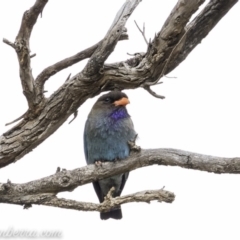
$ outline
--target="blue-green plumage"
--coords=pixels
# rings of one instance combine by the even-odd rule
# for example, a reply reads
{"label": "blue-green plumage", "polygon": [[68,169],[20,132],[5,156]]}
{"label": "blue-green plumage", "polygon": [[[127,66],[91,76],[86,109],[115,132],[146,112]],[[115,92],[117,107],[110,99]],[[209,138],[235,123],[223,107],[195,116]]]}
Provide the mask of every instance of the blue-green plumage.
{"label": "blue-green plumage", "polygon": [[[129,103],[127,95],[119,91],[113,91],[100,97],[94,105],[89,115],[85,125],[84,134],[84,148],[87,164],[92,164],[98,161],[111,161],[124,159],[128,157],[130,152],[128,141],[134,140],[136,135],[132,121],[126,109],[125,105]],[[114,196],[120,196],[126,181],[128,177],[128,173],[121,174],[92,183],[96,192],[100,202],[103,202],[104,198],[112,187],[115,187],[115,191]],[[121,208],[117,209],[114,209],[109,212],[104,213],[100,213],[101,219],[113,218],[118,219],[122,218]]]}

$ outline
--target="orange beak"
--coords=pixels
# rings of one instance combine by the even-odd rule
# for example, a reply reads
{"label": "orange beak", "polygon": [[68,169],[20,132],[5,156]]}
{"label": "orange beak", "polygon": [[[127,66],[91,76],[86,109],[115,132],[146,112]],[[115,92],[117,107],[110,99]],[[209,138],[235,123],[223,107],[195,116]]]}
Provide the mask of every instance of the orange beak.
{"label": "orange beak", "polygon": [[124,97],[122,98],[121,99],[114,102],[114,105],[117,106],[125,106],[131,102],[127,99],[129,98]]}

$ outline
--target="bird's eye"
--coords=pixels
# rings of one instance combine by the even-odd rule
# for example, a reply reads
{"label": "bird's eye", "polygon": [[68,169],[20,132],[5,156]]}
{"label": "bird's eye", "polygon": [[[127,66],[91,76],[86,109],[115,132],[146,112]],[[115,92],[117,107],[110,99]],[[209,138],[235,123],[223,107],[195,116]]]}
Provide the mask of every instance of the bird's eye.
{"label": "bird's eye", "polygon": [[104,102],[107,103],[111,102],[111,98],[108,97],[104,99]]}

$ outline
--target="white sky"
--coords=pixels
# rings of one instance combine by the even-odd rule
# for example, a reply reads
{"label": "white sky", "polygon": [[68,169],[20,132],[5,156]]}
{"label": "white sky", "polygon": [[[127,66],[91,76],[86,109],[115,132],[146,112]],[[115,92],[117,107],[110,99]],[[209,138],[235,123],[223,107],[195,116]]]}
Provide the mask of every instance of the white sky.
{"label": "white sky", "polygon": [[[58,230],[63,232],[63,239],[130,239],[162,239],[166,240],[181,239],[187,240],[218,239],[239,239],[240,196],[238,175],[219,175],[175,167],[153,166],[132,172],[122,194],[127,194],[148,189],[158,189],[163,186],[176,194],[176,201],[172,204],[153,202],[149,205],[144,203],[135,203],[123,205],[123,219],[119,221],[101,221],[97,212],[81,212],[34,205],[30,210],[24,210],[19,206],[0,204],[0,232],[12,227],[16,230]],[[166,96],[165,100],[155,99],[142,89],[126,91],[132,103],[127,107],[140,137],[138,143],[143,148],[175,148],[205,154],[227,157],[240,157],[239,139],[240,133],[240,120],[239,105],[240,101],[239,56],[240,52],[239,17],[240,8],[238,3],[178,68],[168,75],[178,78],[174,79],[163,78],[164,84],[153,88],[157,93]],[[49,1],[44,10],[43,15],[35,25],[31,40],[31,50],[38,55],[32,59],[33,73],[35,77],[43,68],[90,46],[100,40],[106,33],[124,0],[80,1]],[[15,183],[23,183],[53,174],[58,166],[71,170],[85,165],[82,137],[84,125],[87,115],[96,99],[89,99],[79,110],[78,118],[70,125],[66,122],[62,127],[42,144],[18,162],[0,170],[0,182],[6,182],[8,178]],[[113,54],[109,57],[108,62],[113,62],[130,58],[125,54],[146,51],[146,44],[135,26],[134,19],[141,25],[145,21],[147,38],[153,38],[155,32],[159,31],[166,18],[177,1],[144,0],[137,8],[127,23],[127,27],[130,40],[119,42]],[[21,115],[28,109],[23,95],[19,78],[17,58],[13,49],[2,43],[0,47],[1,70],[0,85],[0,132],[4,133],[9,127],[3,126]],[[4,37],[13,42],[18,31],[23,12],[34,4],[32,0],[0,0],[0,40]],[[92,184],[87,184],[70,193],[62,193],[57,196],[82,201],[98,202]],[[80,71],[87,61],[83,61],[51,78],[45,85],[50,94],[64,82],[69,73],[75,74]]]}

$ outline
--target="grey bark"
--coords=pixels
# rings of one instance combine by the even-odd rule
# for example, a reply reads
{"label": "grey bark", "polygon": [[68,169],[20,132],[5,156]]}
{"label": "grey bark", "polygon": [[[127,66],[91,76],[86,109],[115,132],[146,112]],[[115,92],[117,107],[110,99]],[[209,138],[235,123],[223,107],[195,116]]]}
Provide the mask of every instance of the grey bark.
{"label": "grey bark", "polygon": [[[77,110],[88,98],[93,97],[104,91],[115,89],[130,89],[142,87],[152,94],[154,93],[150,90],[150,85],[157,83],[161,77],[173,69],[182,62],[191,51],[212,29],[218,22],[238,0],[211,1],[204,9],[191,23],[187,24],[193,13],[195,13],[203,1],[192,0],[185,1],[179,0],[177,4],[166,21],[162,29],[149,44],[147,52],[131,59],[121,62],[112,64],[104,65],[104,61],[114,49],[115,45],[122,37],[126,40],[126,31],[124,25],[129,16],[137,6],[140,1],[127,1],[120,10],[110,29],[103,40],[94,46],[72,57],[65,59],[46,69],[33,81],[31,74],[31,59],[29,53],[29,40],[31,31],[35,23],[37,18],[42,11],[47,1],[43,0],[37,0],[33,7],[24,13],[21,27],[15,42],[11,44],[16,50],[22,75],[22,83],[24,92],[28,102],[29,108],[22,121],[0,137],[0,167],[3,167],[20,159],[26,154],[40,144],[60,127],[70,115],[76,112]],[[90,58],[84,70],[67,81],[51,96],[47,100],[44,96],[43,86],[45,81],[58,72],[80,61],[85,58]]]}
{"label": "grey bark", "polygon": [[[113,52],[118,41],[128,39],[125,27],[126,22],[141,0],[127,0],[117,14],[109,30],[104,38],[93,46],[80,52],[75,55],[62,60],[44,69],[34,80],[31,70],[31,58],[29,42],[32,30],[39,16],[48,2],[47,0],[36,0],[34,5],[24,13],[19,31],[14,42],[4,39],[3,41],[15,50],[18,58],[22,88],[28,104],[28,110],[20,117],[21,121],[12,128],[0,136],[0,169],[20,159],[40,144],[59,128],[72,113],[76,116],[76,111],[87,99],[95,96],[104,91],[116,89],[132,89],[142,87],[155,97],[163,98],[151,90],[151,86],[157,84],[162,77],[177,67],[214,27],[238,1],[234,0],[210,0],[204,9],[199,13],[195,19],[189,22],[190,18],[205,0],[179,0],[161,29],[156,35],[153,40],[148,43],[148,47],[145,53],[138,54],[130,59],[115,63],[105,64],[106,59]],[[72,190],[80,185],[121,172],[128,171],[147,165],[158,164],[184,167],[219,173],[239,173],[239,158],[227,159],[206,156],[168,149],[144,150],[133,157],[114,166],[106,164],[97,174],[92,166],[72,171],[61,172],[52,176],[21,185],[17,184],[1,184],[0,195],[0,202],[19,204],[28,204],[35,203],[61,207],[74,206],[68,208],[79,209],[79,203],[60,200],[55,196],[58,192]],[[88,57],[89,59],[84,69],[69,79],[47,99],[44,94],[44,84],[52,76],[58,72]],[[146,202],[156,199],[161,200],[159,195],[162,190],[156,192],[149,198],[142,197]],[[95,206],[95,210],[102,211],[108,209],[101,206]],[[174,196],[170,194],[167,202],[174,201]],[[123,196],[119,201],[125,201]],[[114,199],[111,204],[121,204],[118,202],[113,203]]]}
{"label": "grey bark", "polygon": [[148,149],[133,153],[132,153],[129,158],[113,163],[109,162],[105,162],[99,167],[95,165],[91,165],[73,170],[59,170],[53,175],[37,180],[22,184],[15,184],[10,182],[4,183],[0,183],[0,202],[5,203],[25,205],[34,204],[38,204],[78,210],[103,211],[107,210],[111,206],[116,206],[124,203],[136,201],[147,202],[154,200],[163,201],[169,203],[173,201],[175,197],[173,193],[161,189],[156,191],[150,190],[117,198],[114,200],[108,198],[103,204],[98,204],[78,202],[70,200],[56,198],[57,193],[65,191],[72,191],[79,186],[101,179],[143,167],[154,165],[176,166],[191,169],[217,173],[240,173],[240,158],[224,158],[199,154],[175,149]]}

